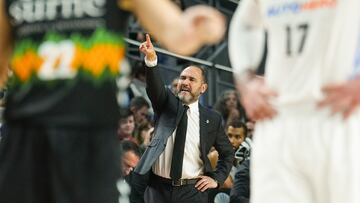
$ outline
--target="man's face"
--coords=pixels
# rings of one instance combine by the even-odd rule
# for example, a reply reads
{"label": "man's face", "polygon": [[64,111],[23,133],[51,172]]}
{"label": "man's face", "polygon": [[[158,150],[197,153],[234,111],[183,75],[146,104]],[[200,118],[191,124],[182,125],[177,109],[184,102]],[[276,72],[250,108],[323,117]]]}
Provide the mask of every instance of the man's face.
{"label": "man's face", "polygon": [[135,127],[134,116],[132,115],[126,118],[120,119],[119,123],[118,134],[121,135],[132,135],[133,132]]}
{"label": "man's face", "polygon": [[255,124],[256,123],[252,121],[248,121],[246,124],[248,131],[248,135],[251,139],[252,138],[254,130]]}
{"label": "man's face", "polygon": [[226,108],[229,110],[236,108],[237,108],[237,101],[236,94],[234,93],[228,93],[230,94],[226,95],[225,102]]}
{"label": "man's face", "polygon": [[171,90],[175,95],[177,92],[177,88],[179,79],[174,79],[172,82],[171,86]]}
{"label": "man's face", "polygon": [[146,121],[147,119],[148,111],[148,107],[146,106],[144,106],[139,109],[134,111],[133,114],[134,112],[135,122],[138,124],[140,124]]}
{"label": "man's face", "polygon": [[123,154],[122,159],[122,172],[124,176],[130,175],[129,174],[136,166],[139,161],[140,157],[136,155],[133,151],[127,151],[127,152]]}
{"label": "man's face", "polygon": [[233,126],[229,126],[226,133],[232,145],[234,150],[238,149],[240,145],[245,139],[245,133],[244,128],[234,128]]}
{"label": "man's face", "polygon": [[193,66],[189,66],[182,71],[177,86],[178,96],[183,103],[186,104],[190,104],[194,102],[199,98],[201,94],[205,92],[207,87],[207,84],[205,84],[202,75],[202,71],[198,68]]}

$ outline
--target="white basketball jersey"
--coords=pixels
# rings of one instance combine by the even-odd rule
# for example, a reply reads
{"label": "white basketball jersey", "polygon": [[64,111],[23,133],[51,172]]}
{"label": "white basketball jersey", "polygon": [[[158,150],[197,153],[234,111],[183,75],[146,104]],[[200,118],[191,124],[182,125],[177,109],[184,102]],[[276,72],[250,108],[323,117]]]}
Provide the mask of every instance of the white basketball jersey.
{"label": "white basketball jersey", "polygon": [[[359,0],[244,0],[237,12],[241,12],[240,16],[242,24],[258,27],[264,27],[268,34],[268,52],[265,77],[268,85],[279,93],[279,97],[275,100],[275,104],[281,105],[297,105],[301,103],[313,102],[322,97],[321,88],[327,83],[342,81],[348,79],[355,70],[355,56],[358,36],[359,18],[354,22],[355,16],[348,13],[350,2]],[[241,63],[243,67],[236,67],[238,63],[233,64],[234,71],[242,71],[238,69],[244,68],[247,59],[243,59]],[[247,52],[248,48],[242,47],[243,49],[239,54]],[[242,55],[238,55],[238,60],[241,60]],[[358,13],[355,9],[352,13]],[[240,47],[246,45],[240,43]],[[240,30],[239,37],[242,36]]]}

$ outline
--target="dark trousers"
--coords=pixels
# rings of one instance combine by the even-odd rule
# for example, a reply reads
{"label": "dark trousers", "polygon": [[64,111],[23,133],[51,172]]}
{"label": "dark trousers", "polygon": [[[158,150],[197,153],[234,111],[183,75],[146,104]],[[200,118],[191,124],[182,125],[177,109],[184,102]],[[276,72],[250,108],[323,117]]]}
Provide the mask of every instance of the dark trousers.
{"label": "dark trousers", "polygon": [[145,192],[144,198],[146,203],[185,203],[189,202],[194,203],[208,203],[208,191],[203,192],[199,191],[195,188],[195,184],[190,184],[179,186],[173,186],[170,184],[160,180],[153,175],[150,175],[150,179],[149,184]]}

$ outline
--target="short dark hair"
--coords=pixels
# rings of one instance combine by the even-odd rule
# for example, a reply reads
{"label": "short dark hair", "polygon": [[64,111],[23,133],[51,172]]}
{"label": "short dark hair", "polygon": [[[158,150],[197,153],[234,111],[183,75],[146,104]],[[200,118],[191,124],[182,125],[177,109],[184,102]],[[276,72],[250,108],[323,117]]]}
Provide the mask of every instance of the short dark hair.
{"label": "short dark hair", "polygon": [[190,65],[186,67],[194,67],[200,69],[202,77],[204,83],[207,84],[207,72],[205,67],[196,65]]}
{"label": "short dark hair", "polygon": [[140,96],[136,96],[138,97],[134,97],[131,101],[130,104],[130,108],[134,107],[137,110],[145,106],[148,108],[150,108],[150,105],[149,104],[144,97]]}
{"label": "short dark hair", "polygon": [[126,154],[125,153],[130,151],[134,152],[137,156],[141,157],[141,154],[140,149],[138,145],[132,141],[126,140],[124,140],[120,142],[120,146],[122,151],[122,154]]}
{"label": "short dark hair", "polygon": [[244,130],[245,137],[247,137],[248,130],[245,123],[238,119],[234,119],[230,120],[226,126],[226,131],[228,127],[231,126],[234,128],[243,128]]}
{"label": "short dark hair", "polygon": [[129,110],[131,109],[127,108],[121,108],[120,111],[120,119],[125,119],[131,116],[134,116],[133,112]]}

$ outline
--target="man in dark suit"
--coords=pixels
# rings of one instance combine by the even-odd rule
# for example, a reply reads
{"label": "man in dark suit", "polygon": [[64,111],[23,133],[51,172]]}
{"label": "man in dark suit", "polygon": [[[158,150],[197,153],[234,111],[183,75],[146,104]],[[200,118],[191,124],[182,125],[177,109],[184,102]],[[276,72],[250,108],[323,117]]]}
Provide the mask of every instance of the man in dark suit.
{"label": "man in dark suit", "polygon": [[[160,77],[159,71],[157,67],[157,57],[148,34],[144,43],[140,45],[140,51],[145,54],[146,69],[147,77],[146,81],[147,85],[147,91],[157,117],[154,137],[138,164],[134,171],[137,177],[132,184],[131,202],[143,201],[142,197],[147,202],[162,202],[166,203],[173,202],[207,202],[207,193],[209,189],[216,188],[223,183],[229,174],[231,167],[234,153],[230,143],[224,132],[222,124],[221,116],[217,113],[202,106],[198,101],[199,97],[206,91],[207,87],[205,74],[205,70],[199,67],[194,66],[190,66],[186,68],[181,72],[177,88],[177,95],[174,95],[169,89],[165,87]],[[219,160],[215,171],[213,171],[207,156],[213,145],[219,153]],[[183,142],[179,141],[182,134],[185,134]]]}

